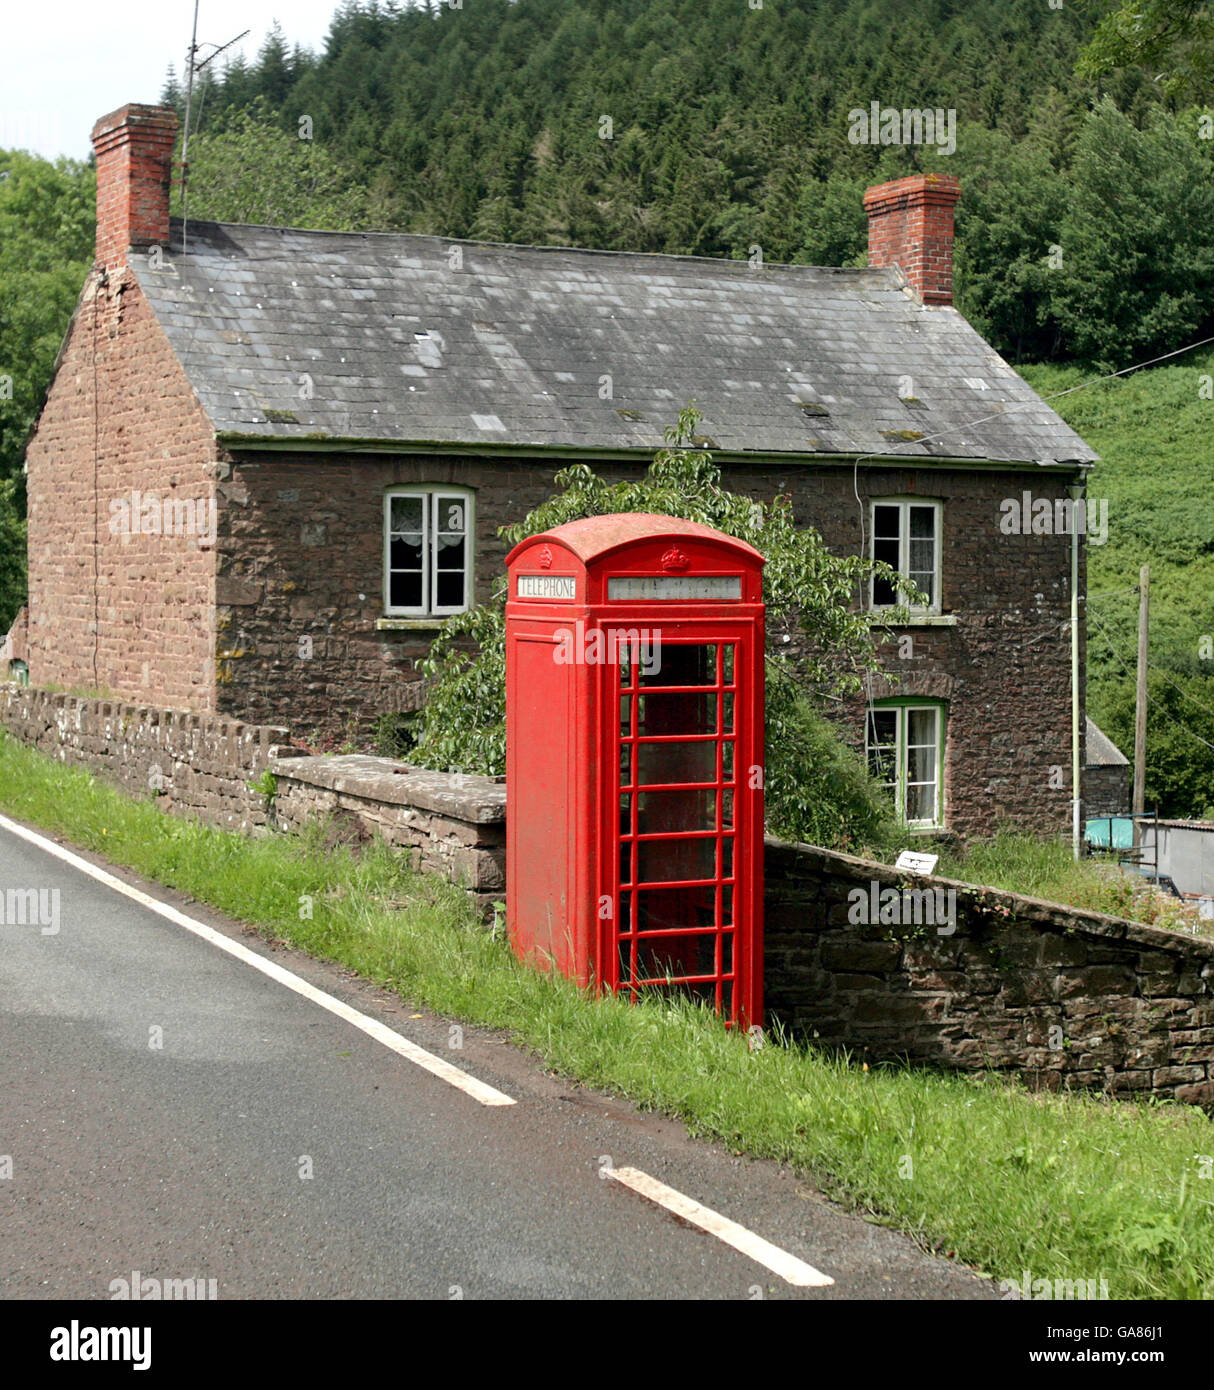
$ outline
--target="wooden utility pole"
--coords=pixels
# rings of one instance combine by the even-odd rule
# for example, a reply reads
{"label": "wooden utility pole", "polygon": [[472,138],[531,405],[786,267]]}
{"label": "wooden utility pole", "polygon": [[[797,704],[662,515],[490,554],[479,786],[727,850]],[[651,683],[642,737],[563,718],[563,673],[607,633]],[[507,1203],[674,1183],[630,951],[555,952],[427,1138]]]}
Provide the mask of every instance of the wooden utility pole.
{"label": "wooden utility pole", "polygon": [[1147,678],[1148,659],[1150,566],[1145,565],[1140,568],[1135,732],[1134,747],[1133,799],[1132,807],[1135,817],[1133,824],[1133,844],[1136,849],[1141,845],[1141,823],[1139,819],[1144,810],[1148,692]]}

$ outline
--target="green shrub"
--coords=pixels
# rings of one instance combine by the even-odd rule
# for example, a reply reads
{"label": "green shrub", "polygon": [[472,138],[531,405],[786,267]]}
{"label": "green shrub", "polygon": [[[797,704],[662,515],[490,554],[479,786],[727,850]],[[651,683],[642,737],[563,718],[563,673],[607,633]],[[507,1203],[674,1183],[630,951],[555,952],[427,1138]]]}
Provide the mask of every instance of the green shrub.
{"label": "green shrub", "polygon": [[[580,463],[557,473],[559,492],[501,535],[512,543],[581,517],[624,512],[651,512],[699,522],[750,543],[765,556],[764,587],[768,623],[766,792],[769,830],[781,836],[841,847],[879,844],[892,832],[892,810],[862,761],[815,709],[815,695],[857,692],[865,672],[878,668],[869,613],[852,609],[851,600],[874,571],[890,576],[888,567],[862,558],[833,556],[813,529],[796,525],[788,497],[766,504],[722,488],[720,471],[705,451],[683,447],[694,437],[700,416],[690,408],[666,434],[670,448],[660,451],[644,477],[611,484]],[[496,584],[491,602],[449,620],[420,669],[432,684],[425,708],[412,717],[410,762],[435,769],[500,775],[505,769],[505,577]]]}

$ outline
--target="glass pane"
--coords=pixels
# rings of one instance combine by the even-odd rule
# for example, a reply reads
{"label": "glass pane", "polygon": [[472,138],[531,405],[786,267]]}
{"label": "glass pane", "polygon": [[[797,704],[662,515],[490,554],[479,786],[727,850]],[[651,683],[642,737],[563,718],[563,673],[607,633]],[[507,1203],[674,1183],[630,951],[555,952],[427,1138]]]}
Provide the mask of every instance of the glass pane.
{"label": "glass pane", "polygon": [[463,570],[465,563],[465,542],[463,537],[445,536],[437,537],[436,552],[437,565],[440,570]]}
{"label": "glass pane", "polygon": [[912,573],[931,573],[934,569],[935,542],[931,540],[911,540],[909,550],[909,568]]}
{"label": "glass pane", "polygon": [[919,782],[934,780],[936,765],[936,750],[934,746],[911,746],[907,750],[907,773],[908,781]]}
{"label": "glass pane", "polygon": [[422,566],[422,547],[420,534],[409,533],[401,536],[393,536],[390,541],[389,550],[389,565],[391,569],[412,570],[420,570]]}
{"label": "glass pane", "polygon": [[620,696],[620,730],[622,736],[629,736],[631,732],[631,715],[632,701],[628,693]]}
{"label": "glass pane", "polygon": [[734,727],[734,697],[733,693],[726,693],[723,697],[723,730],[726,732],[732,732]]}
{"label": "glass pane", "polygon": [[734,647],[731,643],[723,647],[722,674],[723,683],[727,685],[734,683]]}
{"label": "glass pane", "polygon": [[663,643],[660,650],[661,661],[656,664],[657,668],[641,674],[640,683],[649,686],[716,685],[716,644],[694,645],[678,643]]}
{"label": "glass pane", "polygon": [[907,819],[911,821],[934,821],[936,792],[935,782],[918,785],[909,785],[907,789],[906,812]]}
{"label": "glass pane", "polygon": [[717,700],[715,693],[650,693],[639,695],[639,733],[652,735],[702,734],[716,732]]}
{"label": "glass pane", "polygon": [[640,939],[637,944],[637,980],[657,980],[690,976],[716,976],[716,937],[714,933],[700,933],[662,938]]}
{"label": "glass pane", "polygon": [[898,600],[894,585],[887,579],[880,576],[873,576],[873,604],[878,607],[895,605]]}
{"label": "glass pane", "polygon": [[733,878],[733,848],[734,842],[733,837],[727,837],[722,840],[721,873],[721,878]]}
{"label": "glass pane", "polygon": [[909,709],[907,713],[908,727],[908,745],[936,745],[936,729],[937,711],[931,708]]}
{"label": "glass pane", "polygon": [[733,924],[733,886],[725,885],[721,887],[722,906],[721,923],[727,927]]}
{"label": "glass pane", "polygon": [[621,885],[627,885],[632,883],[632,847],[634,843],[630,840],[620,842],[619,849],[619,881]]}
{"label": "glass pane", "polygon": [[641,932],[670,929],[694,930],[712,928],[715,924],[715,888],[711,885],[677,888],[663,888],[642,890],[637,893],[637,930]]}
{"label": "glass pane", "polygon": [[875,709],[870,711],[868,742],[872,745],[891,745],[895,743],[897,731],[897,711],[892,709]]}
{"label": "glass pane", "polygon": [[423,528],[423,499],[419,494],[410,496],[393,496],[390,500],[390,529],[395,532],[408,531],[420,533]]}
{"label": "glass pane", "polygon": [[459,497],[437,496],[436,501],[437,519],[436,530],[444,532],[464,533],[466,529],[466,517],[467,509],[465,499]]}
{"label": "glass pane", "polygon": [[897,539],[875,539],[873,547],[873,558],[878,561],[887,564],[897,571],[899,567],[900,551]]}
{"label": "glass pane", "polygon": [[463,572],[441,572],[437,577],[437,603],[439,607],[446,608],[462,607],[465,601],[464,592],[464,577]]}
{"label": "glass pane", "polygon": [[638,831],[642,834],[656,834],[716,829],[716,792],[709,790],[679,790],[648,792],[640,794],[638,813]]}
{"label": "glass pane", "polygon": [[935,526],[936,508],[928,506],[911,505],[910,510],[910,536],[913,542],[917,538],[933,538],[935,534]]}
{"label": "glass pane", "polygon": [[620,749],[620,786],[629,786],[632,782],[632,744],[621,744]]}
{"label": "glass pane", "polygon": [[727,789],[722,791],[722,826],[726,828],[732,827],[734,823],[734,794],[732,790]]}
{"label": "glass pane", "polygon": [[638,866],[639,882],[666,882],[682,880],[710,880],[716,877],[715,838],[702,839],[642,841],[638,844],[639,861]]}
{"label": "glass pane", "polygon": [[392,608],[421,607],[423,601],[421,573],[412,572],[391,572],[389,578],[389,603]]}
{"label": "glass pane", "polygon": [[729,782],[733,780],[734,772],[734,745],[732,741],[725,741],[722,745],[722,781]]}
{"label": "glass pane", "polygon": [[897,540],[901,532],[901,508],[897,505],[889,504],[875,506],[873,511],[874,537],[882,539],[892,538]]}
{"label": "glass pane", "polygon": [[708,741],[680,743],[642,743],[638,745],[638,763],[639,781],[644,784],[667,783],[674,784],[716,782],[716,762],[715,743]]}

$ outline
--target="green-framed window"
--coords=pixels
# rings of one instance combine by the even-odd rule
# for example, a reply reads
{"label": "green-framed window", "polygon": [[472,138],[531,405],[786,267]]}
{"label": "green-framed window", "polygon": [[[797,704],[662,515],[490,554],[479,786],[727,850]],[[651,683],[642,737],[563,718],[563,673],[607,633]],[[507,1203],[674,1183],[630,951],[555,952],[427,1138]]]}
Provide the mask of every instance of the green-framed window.
{"label": "green-framed window", "polygon": [[902,698],[873,702],[868,711],[866,746],[870,770],[892,796],[900,819],[911,828],[936,828],[943,825],[943,777],[946,710],[944,702]]}

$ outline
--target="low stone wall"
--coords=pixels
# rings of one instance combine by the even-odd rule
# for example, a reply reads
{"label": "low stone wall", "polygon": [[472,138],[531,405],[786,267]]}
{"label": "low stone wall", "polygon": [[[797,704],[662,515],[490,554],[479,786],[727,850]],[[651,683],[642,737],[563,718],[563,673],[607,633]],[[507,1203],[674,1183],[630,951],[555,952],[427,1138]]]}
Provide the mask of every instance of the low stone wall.
{"label": "low stone wall", "polygon": [[0,728],[62,762],[89,768],[137,795],[157,794],[166,810],[194,815],[222,827],[250,830],[267,824],[265,798],[248,787],[266,768],[272,747],[289,741],[288,731],[282,727],[249,725],[230,719],[4,685],[0,687]]}
{"label": "low stone wall", "polygon": [[[768,1013],[808,1040],[874,1060],[905,1060],[957,1069],[1014,1071],[1037,1087],[1101,1089],[1116,1095],[1152,1093],[1214,1109],[1214,941],[937,878],[913,878],[876,863],[808,846],[766,841],[765,993]],[[505,894],[505,787],[502,779],[432,773],[382,758],[294,755],[282,728],[24,689],[0,685],[0,726],[61,761],[85,766],[140,794],[159,789],[165,808],[229,827],[297,830],[316,817],[334,817],[364,836],[377,832],[407,853],[413,865],[464,885],[488,916]],[[275,782],[271,800],[247,785],[268,770]]]}
{"label": "low stone wall", "polygon": [[[878,864],[805,846],[768,840],[766,850],[766,1002],[769,1013],[806,1038],[874,1060],[902,1058],[954,1068],[1016,1071],[1035,1086],[1096,1088],[1116,1094],[1150,1093],[1214,1107],[1214,941],[946,880],[911,878]],[[886,925],[880,922],[883,891],[905,887],[955,895],[953,921],[924,922],[926,902],[897,894],[885,898]],[[918,905],[920,923],[907,922]]]}
{"label": "low stone wall", "polygon": [[288,756],[285,749],[269,759],[268,769],[276,779],[274,822],[279,829],[299,829],[313,818],[331,816],[352,821],[368,833],[380,832],[389,843],[406,850],[414,867],[438,874],[467,888],[488,917],[505,892],[505,779],[433,772],[410,768],[391,759],[356,755],[332,757]]}

